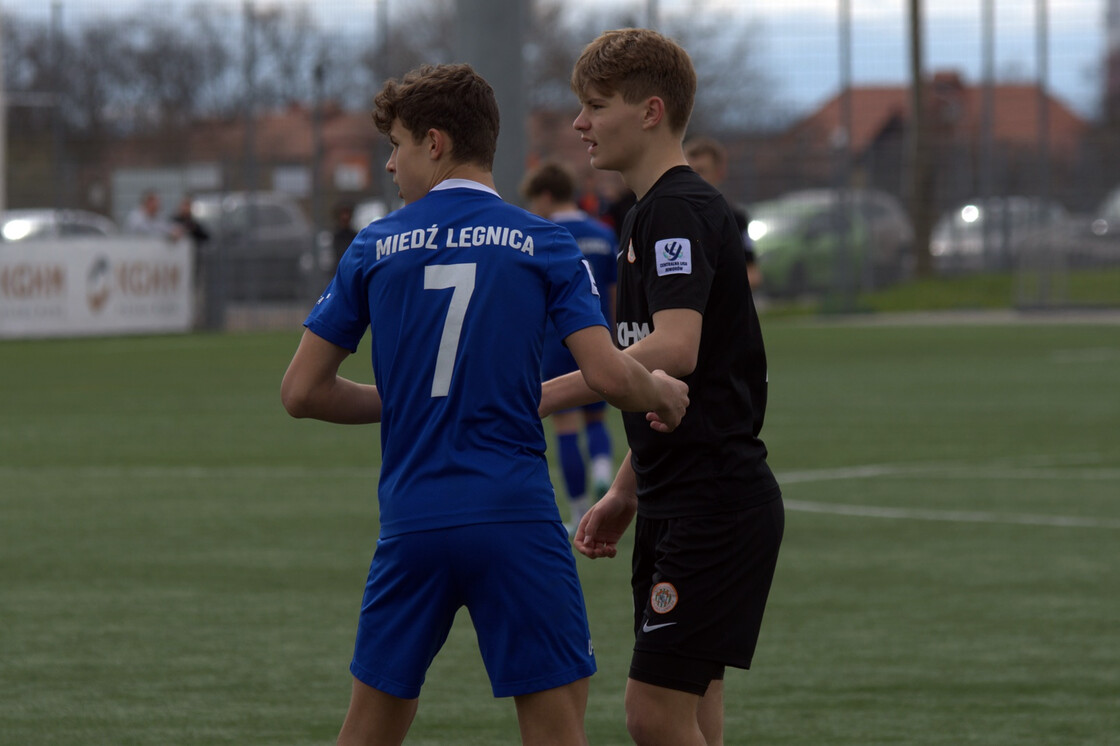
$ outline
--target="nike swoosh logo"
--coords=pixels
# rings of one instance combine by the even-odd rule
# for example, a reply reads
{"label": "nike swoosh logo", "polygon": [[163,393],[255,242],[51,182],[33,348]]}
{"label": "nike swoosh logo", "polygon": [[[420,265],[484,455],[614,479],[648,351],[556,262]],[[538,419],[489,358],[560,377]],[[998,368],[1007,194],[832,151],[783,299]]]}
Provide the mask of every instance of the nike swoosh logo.
{"label": "nike swoosh logo", "polygon": [[674,622],[652,625],[647,622],[645,622],[642,627],[642,631],[647,633],[658,629],[666,627],[675,625],[677,623]]}

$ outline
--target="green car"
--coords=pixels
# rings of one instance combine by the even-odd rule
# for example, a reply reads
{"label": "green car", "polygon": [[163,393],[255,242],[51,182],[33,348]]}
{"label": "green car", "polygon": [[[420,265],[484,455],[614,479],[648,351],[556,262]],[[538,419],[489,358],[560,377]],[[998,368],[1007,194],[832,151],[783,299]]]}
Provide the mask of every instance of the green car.
{"label": "green car", "polygon": [[910,271],[913,230],[898,200],[886,193],[870,190],[847,190],[814,189],[794,192],[748,206],[749,219],[748,232],[758,259],[764,291],[773,296],[794,296],[843,287],[868,289],[881,286],[907,275]]}

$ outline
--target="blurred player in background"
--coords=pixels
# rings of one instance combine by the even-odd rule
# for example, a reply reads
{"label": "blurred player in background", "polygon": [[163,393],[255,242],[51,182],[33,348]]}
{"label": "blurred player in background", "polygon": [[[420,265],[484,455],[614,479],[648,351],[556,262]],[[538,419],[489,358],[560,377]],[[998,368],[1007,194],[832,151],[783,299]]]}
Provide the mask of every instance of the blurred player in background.
{"label": "blurred player in background", "polygon": [[[603,315],[609,327],[613,327],[617,244],[613,230],[580,209],[575,200],[575,180],[567,169],[555,162],[546,162],[530,173],[522,184],[522,192],[530,211],[560,225],[572,234],[590,267],[599,292]],[[570,506],[569,533],[572,537],[592,501],[587,492],[587,469],[579,441],[580,430],[585,429],[595,500],[607,492],[614,475],[611,439],[604,420],[606,403],[599,401],[574,409],[557,412],[551,416],[556,434],[559,458]],[[576,370],[578,365],[551,325],[547,331],[542,367],[542,380],[547,380]]]}
{"label": "blurred player in background", "polygon": [[[591,507],[578,528],[573,545],[588,557],[615,557],[622,536],[636,516],[632,570],[635,642],[625,695],[626,721],[630,735],[639,745],[710,746],[723,743],[723,682],[726,666],[750,668],[785,526],[780,488],[767,463],[765,445],[759,437],[766,407],[767,371],[762,335],[747,277],[741,232],[723,195],[688,166],[682,144],[696,92],[696,74],[687,53],[668,38],[648,29],[623,29],[603,34],[584,49],[573,70],[572,86],[582,105],[574,124],[595,168],[619,172],[638,200],[625,219],[620,247],[615,340],[649,369],[663,369],[689,383],[692,403],[678,430],[653,439],[643,432],[640,420],[622,413],[630,449],[608,493]],[[581,403],[594,396],[577,375],[570,374],[543,384],[542,415]]]}
{"label": "blurred player in background", "polygon": [[[707,182],[717,188],[721,187],[727,172],[727,156],[725,148],[717,141],[708,137],[698,136],[687,141],[684,146],[684,152],[690,167]],[[729,202],[742,238],[748,269],[748,278],[751,289],[757,289],[761,283],[761,274],[754,248],[754,243],[749,234],[748,229],[750,219],[745,209]]]}
{"label": "blurred player in background", "polygon": [[[375,98],[374,122],[394,147],[386,165],[406,206],[362,230],[341,259],[334,277],[306,321],[304,334],[281,384],[282,402],[291,415],[341,423],[381,423],[382,460],[378,489],[380,531],[363,598],[353,659],[351,702],[337,742],[341,744],[400,744],[410,728],[428,667],[445,641],[459,607],[468,608],[495,697],[513,696],[523,743],[586,745],[583,722],[594,657],[575,561],[550,482],[539,406],[541,353],[547,324],[555,325],[593,389],[621,410],[649,410],[647,428],[667,433],[679,423],[687,402],[687,386],[659,372],[652,373],[613,346],[588,268],[570,232],[500,200],[491,174],[500,123],[493,88],[467,65],[425,66],[385,85]],[[340,377],[340,366],[369,329],[375,386]]]}

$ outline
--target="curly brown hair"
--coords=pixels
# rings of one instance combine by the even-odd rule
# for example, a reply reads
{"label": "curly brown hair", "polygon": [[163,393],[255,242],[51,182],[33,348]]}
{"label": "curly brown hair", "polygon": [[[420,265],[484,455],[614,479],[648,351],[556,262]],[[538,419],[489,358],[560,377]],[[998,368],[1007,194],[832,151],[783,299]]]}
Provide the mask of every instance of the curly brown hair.
{"label": "curly brown hair", "polygon": [[376,96],[372,115],[376,127],[382,133],[388,135],[394,121],[399,120],[418,142],[430,128],[441,130],[449,136],[452,144],[451,157],[456,161],[473,163],[492,170],[500,124],[500,117],[495,95],[491,85],[467,64],[423,65],[398,79],[389,79]]}

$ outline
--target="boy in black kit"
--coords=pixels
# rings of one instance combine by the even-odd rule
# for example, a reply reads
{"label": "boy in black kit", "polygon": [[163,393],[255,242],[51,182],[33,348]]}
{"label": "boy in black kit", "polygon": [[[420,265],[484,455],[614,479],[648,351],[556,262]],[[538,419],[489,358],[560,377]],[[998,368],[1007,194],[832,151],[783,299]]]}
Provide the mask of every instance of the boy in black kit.
{"label": "boy in black kit", "polygon": [[[741,235],[727,201],[688,166],[681,146],[695,94],[696,76],[688,55],[674,42],[649,29],[623,29],[604,33],[584,50],[573,71],[572,86],[582,104],[575,123],[595,168],[618,171],[639,199],[624,220],[619,248],[616,343],[650,369],[659,368],[689,383],[691,407],[676,432],[651,438],[642,416],[623,415],[630,450],[609,492],[587,512],[576,533],[575,547],[589,558],[614,557],[621,536],[637,514],[632,580],[636,639],[626,691],[627,728],[637,744],[712,745],[723,743],[723,679],[725,666],[750,667],[782,537],[785,516],[779,487],[766,461],[766,447],[759,438],[766,406],[767,372],[759,321],[749,289]],[[541,414],[581,404],[594,398],[576,373],[544,383]]]}

